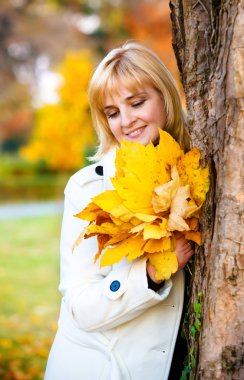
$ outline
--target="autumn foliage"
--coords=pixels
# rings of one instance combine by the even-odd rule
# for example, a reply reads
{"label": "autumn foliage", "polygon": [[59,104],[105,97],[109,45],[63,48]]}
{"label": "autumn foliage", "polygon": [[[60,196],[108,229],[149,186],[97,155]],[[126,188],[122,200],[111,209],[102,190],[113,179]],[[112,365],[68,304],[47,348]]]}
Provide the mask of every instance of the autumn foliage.
{"label": "autumn foliage", "polygon": [[116,175],[111,181],[115,190],[108,190],[93,198],[91,203],[76,216],[90,222],[79,238],[88,238],[97,234],[98,240],[98,250],[95,260],[101,257],[100,266],[113,265],[126,257],[130,261],[142,257],[147,258],[156,269],[156,280],[169,279],[171,275],[177,271],[178,263],[174,250],[175,244],[175,234],[178,230],[188,239],[201,245],[201,235],[198,224],[199,211],[204,201],[209,188],[209,168],[202,168],[200,164],[200,153],[196,147],[184,155],[179,145],[167,132],[160,130],[160,142],[156,147],[151,143],[145,146],[135,142],[123,141],[116,155]]}
{"label": "autumn foliage", "polygon": [[160,1],[154,1],[153,4],[150,2],[141,1],[134,3],[130,3],[130,7],[125,14],[124,20],[124,24],[128,31],[131,38],[142,42],[158,54],[177,82],[178,86],[181,86],[178,70],[175,57],[172,46],[172,40],[170,16],[170,10],[168,2]]}
{"label": "autumn foliage", "polygon": [[49,168],[62,171],[67,171],[81,167],[84,163],[84,158],[86,153],[86,149],[94,143],[94,135],[91,123],[87,93],[88,84],[93,68],[91,57],[88,51],[82,51],[78,52],[69,52],[57,70],[63,78],[63,84],[58,88],[59,102],[53,105],[46,105],[37,110],[36,115],[36,121],[30,143],[21,150],[21,154],[27,159],[34,162],[43,160]]}

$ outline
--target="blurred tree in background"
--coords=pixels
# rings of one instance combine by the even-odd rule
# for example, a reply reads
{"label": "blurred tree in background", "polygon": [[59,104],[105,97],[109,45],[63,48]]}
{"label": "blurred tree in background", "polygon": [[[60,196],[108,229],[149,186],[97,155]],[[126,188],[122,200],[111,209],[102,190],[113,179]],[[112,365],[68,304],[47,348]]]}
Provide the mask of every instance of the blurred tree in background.
{"label": "blurred tree in background", "polygon": [[92,69],[91,56],[88,51],[82,51],[78,52],[72,52],[67,54],[60,66],[59,71],[63,79],[63,81],[58,90],[59,100],[57,104],[45,105],[37,110],[36,115],[35,127],[29,144],[21,150],[22,155],[29,160],[34,162],[43,160],[49,168],[61,171],[69,171],[84,165],[84,158],[88,149],[95,141],[93,130],[91,124],[87,93],[87,88]]}
{"label": "blurred tree in background", "polygon": [[[136,0],[132,2],[128,0],[17,0],[2,0],[0,11],[0,83],[3,90],[0,95],[0,152],[18,153],[19,149],[24,152],[25,157],[32,160],[46,161],[50,170],[72,171],[85,164],[86,146],[96,143],[90,128],[88,108],[78,96],[79,90],[85,99],[84,91],[89,77],[88,61],[95,64],[102,58],[107,51],[131,38],[139,40],[157,52],[173,75],[178,79],[177,68],[171,44],[171,31],[168,2],[161,0]],[[81,64],[79,77],[85,81],[77,81],[77,87],[73,88],[68,82],[58,89],[54,68],[67,60],[67,50],[75,52],[89,50],[90,55],[85,69]],[[79,69],[73,60],[74,69],[69,62],[71,72]],[[27,144],[28,148],[21,148]]]}

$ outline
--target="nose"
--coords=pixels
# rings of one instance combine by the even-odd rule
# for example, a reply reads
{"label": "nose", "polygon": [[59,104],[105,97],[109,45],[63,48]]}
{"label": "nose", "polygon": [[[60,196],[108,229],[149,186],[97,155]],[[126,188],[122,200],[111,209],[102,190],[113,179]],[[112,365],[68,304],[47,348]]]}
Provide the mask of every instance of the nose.
{"label": "nose", "polygon": [[121,120],[121,127],[125,128],[129,128],[133,126],[136,120],[135,116],[134,115],[132,110],[127,108],[125,108],[120,110]]}

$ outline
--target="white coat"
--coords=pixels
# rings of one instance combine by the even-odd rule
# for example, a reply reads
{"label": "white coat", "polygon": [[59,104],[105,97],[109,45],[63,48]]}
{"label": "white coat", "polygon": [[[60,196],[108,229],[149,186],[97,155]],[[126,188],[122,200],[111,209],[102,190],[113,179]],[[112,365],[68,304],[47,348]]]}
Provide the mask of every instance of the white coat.
{"label": "white coat", "polygon": [[[97,242],[95,237],[84,240],[72,254],[72,246],[77,237],[87,223],[72,216],[80,211],[90,202],[90,198],[107,189],[112,189],[110,179],[114,174],[114,151],[111,151],[101,162],[84,168],[71,177],[65,190],[65,205],[62,228],[61,241],[61,280],[59,288],[63,296],[58,330],[49,357],[44,380],[167,380],[170,368],[182,312],[184,293],[184,277],[181,270],[163,285],[157,293],[148,288],[146,272],[146,261],[142,259],[130,263],[125,259],[121,262],[110,267],[100,268],[98,263],[94,265],[94,256],[97,250]],[[103,168],[103,175],[99,170]]]}

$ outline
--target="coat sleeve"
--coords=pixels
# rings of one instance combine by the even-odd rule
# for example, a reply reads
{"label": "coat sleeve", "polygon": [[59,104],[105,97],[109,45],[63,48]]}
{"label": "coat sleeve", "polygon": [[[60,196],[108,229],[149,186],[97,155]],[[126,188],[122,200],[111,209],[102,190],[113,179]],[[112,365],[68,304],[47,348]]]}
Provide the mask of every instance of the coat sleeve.
{"label": "coat sleeve", "polygon": [[91,180],[79,187],[77,194],[77,184],[71,179],[66,188],[65,204],[61,237],[61,282],[59,288],[64,297],[66,307],[79,328],[86,331],[102,331],[113,328],[122,324],[135,318],[148,308],[152,307],[160,302],[165,301],[172,287],[172,280],[166,281],[164,285],[158,293],[148,288],[146,269],[146,261],[142,259],[130,263],[125,259],[121,262],[110,267],[100,268],[98,261],[95,265],[94,259],[97,249],[97,242],[96,237],[83,240],[76,249],[72,252],[72,246],[77,237],[87,223],[75,218],[73,215],[78,212],[89,202],[91,197],[102,191],[101,184],[102,180],[98,181]]}

